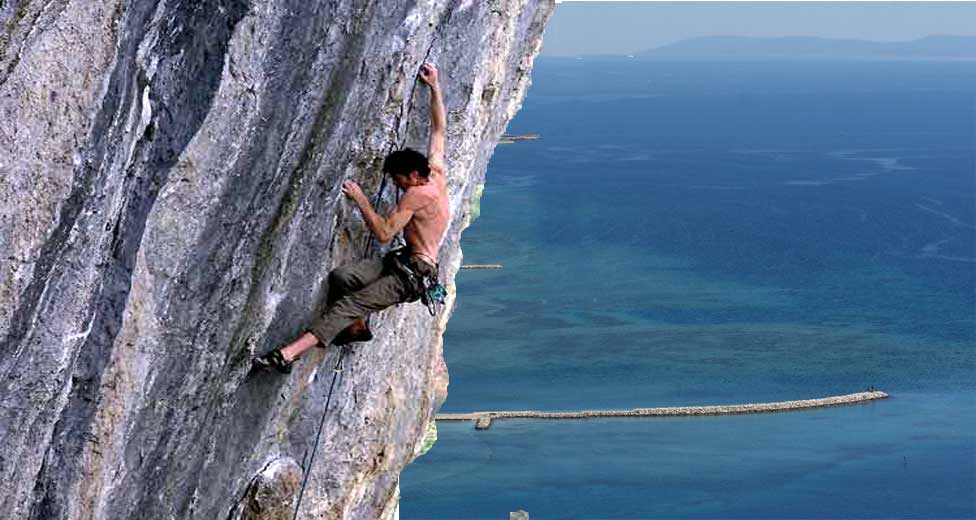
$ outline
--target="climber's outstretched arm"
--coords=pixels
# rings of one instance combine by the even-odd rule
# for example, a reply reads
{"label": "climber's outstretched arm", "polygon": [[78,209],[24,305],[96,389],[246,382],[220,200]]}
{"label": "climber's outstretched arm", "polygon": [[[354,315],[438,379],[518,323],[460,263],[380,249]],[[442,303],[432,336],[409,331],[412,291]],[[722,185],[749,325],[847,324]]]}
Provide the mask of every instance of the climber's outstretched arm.
{"label": "climber's outstretched arm", "polygon": [[348,180],[342,185],[342,191],[356,203],[367,225],[379,242],[384,243],[388,242],[400,232],[410,220],[415,212],[431,203],[432,199],[429,193],[418,190],[407,190],[396,208],[389,216],[385,217],[378,214],[356,181]]}
{"label": "climber's outstretched arm", "polygon": [[446,129],[446,114],[441,89],[439,84],[438,71],[434,65],[425,63],[421,68],[419,79],[430,87],[430,132],[428,158],[431,168],[443,173]]}

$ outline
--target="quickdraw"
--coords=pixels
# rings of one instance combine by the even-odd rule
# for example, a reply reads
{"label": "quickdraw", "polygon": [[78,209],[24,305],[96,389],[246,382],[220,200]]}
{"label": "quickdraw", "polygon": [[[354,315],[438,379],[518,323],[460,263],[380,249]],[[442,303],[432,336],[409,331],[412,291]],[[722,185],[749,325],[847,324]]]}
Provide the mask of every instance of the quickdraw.
{"label": "quickdraw", "polygon": [[421,295],[421,300],[432,316],[436,314],[436,305],[442,305],[446,302],[447,291],[444,285],[440,284],[436,275],[423,277],[423,285],[424,289]]}

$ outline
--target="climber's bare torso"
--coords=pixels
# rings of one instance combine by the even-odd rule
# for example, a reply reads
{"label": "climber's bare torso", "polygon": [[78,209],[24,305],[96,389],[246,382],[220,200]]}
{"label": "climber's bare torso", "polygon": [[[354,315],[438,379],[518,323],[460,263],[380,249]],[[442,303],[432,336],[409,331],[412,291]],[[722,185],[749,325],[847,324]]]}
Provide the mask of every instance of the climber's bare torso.
{"label": "climber's bare torso", "polygon": [[450,209],[443,162],[431,161],[431,170],[426,184],[407,188],[407,192],[417,191],[427,203],[415,211],[403,230],[404,236],[412,254],[419,255],[421,259],[433,265],[437,262],[438,250],[450,220]]}

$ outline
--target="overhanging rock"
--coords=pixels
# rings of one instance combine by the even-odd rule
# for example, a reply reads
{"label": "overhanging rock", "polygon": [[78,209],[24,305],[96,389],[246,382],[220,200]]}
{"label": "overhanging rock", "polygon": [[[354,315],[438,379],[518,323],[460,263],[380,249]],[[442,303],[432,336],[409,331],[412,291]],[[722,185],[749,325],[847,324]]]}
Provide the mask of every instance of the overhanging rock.
{"label": "overhanging rock", "polygon": [[[468,220],[469,200],[506,125],[521,104],[552,3],[527,0],[395,2],[278,0],[12,1],[0,4],[0,382],[0,507],[9,519],[226,518],[240,514],[250,492],[278,515],[309,452],[330,380],[333,352],[311,351],[290,376],[249,373],[249,357],[295,337],[320,305],[328,270],[363,254],[368,233],[339,188],[344,179],[356,179],[370,194],[378,190],[383,155],[404,143],[426,151],[427,91],[414,77],[425,56],[440,68],[448,111],[448,169],[453,219],[441,255],[442,275],[451,287],[460,262],[459,237]],[[433,320],[419,303],[388,309],[374,319],[375,340],[346,358],[299,517],[376,519],[396,514],[399,471],[420,452],[433,415],[446,396],[447,379],[440,339],[454,300]]]}

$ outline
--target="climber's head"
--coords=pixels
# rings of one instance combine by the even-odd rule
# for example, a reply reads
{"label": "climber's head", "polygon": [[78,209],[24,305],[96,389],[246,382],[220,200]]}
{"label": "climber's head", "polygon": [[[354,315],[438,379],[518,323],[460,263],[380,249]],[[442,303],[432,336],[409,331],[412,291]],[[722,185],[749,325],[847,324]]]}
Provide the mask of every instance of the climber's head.
{"label": "climber's head", "polygon": [[421,153],[410,148],[404,149],[392,152],[384,159],[383,171],[390,174],[393,180],[401,189],[426,184],[430,173],[430,168],[427,158]]}

